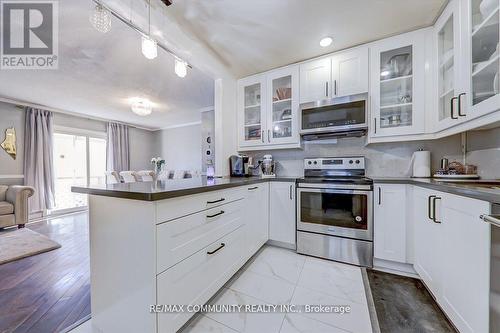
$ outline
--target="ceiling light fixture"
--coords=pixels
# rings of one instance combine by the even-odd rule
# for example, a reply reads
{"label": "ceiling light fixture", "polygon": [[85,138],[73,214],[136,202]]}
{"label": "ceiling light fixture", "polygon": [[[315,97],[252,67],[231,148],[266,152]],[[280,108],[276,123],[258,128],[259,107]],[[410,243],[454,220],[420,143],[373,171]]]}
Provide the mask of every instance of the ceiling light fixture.
{"label": "ceiling light fixture", "polygon": [[151,60],[156,58],[158,53],[157,46],[157,42],[152,38],[151,37],[151,0],[148,0],[148,34],[147,36],[143,35],[142,38],[142,52],[143,54],[146,58]]}
{"label": "ceiling light fixture", "polygon": [[188,67],[187,63],[180,59],[176,58],[175,59],[175,66],[174,68],[176,75],[180,77],[180,78],[184,78],[187,74],[187,67]]}
{"label": "ceiling light fixture", "polygon": [[111,13],[99,3],[96,3],[96,4],[89,18],[92,25],[96,30],[102,33],[107,33],[111,28]]}
{"label": "ceiling light fixture", "polygon": [[153,103],[147,99],[143,98],[136,97],[131,99],[131,108],[134,113],[140,116],[146,116],[151,114],[153,109]]}
{"label": "ceiling light fixture", "polygon": [[320,46],[322,47],[326,47],[331,45],[333,41],[334,40],[330,37],[325,37],[320,40]]}

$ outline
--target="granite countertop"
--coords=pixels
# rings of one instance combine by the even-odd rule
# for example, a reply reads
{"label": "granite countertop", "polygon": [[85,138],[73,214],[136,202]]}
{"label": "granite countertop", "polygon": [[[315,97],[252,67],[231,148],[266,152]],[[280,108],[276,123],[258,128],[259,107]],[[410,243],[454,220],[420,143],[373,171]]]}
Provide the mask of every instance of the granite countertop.
{"label": "granite countertop", "polygon": [[[485,201],[496,204],[500,204],[500,180],[483,180],[485,179],[470,181],[444,181],[439,179],[425,178],[411,178],[373,177],[374,183],[403,184],[410,184],[439,191]],[[486,187],[477,185],[483,183],[489,183],[491,182],[496,182],[499,184],[494,187]]]}
{"label": "granite countertop", "polygon": [[185,179],[160,181],[156,182],[147,182],[125,183],[101,185],[77,186],[72,186],[72,192],[112,197],[148,201],[154,201],[218,190],[270,181],[296,182],[296,178],[290,177],[280,177],[268,179],[264,179],[259,177],[232,177],[216,178],[209,180],[205,177],[197,177]]}

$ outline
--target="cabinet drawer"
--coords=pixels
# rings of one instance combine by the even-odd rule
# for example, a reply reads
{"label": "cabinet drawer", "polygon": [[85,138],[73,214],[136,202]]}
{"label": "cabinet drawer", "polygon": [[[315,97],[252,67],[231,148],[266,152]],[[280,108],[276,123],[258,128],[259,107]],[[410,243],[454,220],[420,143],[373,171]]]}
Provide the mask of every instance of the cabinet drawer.
{"label": "cabinet drawer", "polygon": [[204,248],[224,235],[227,234],[242,225],[243,221],[243,204],[244,200],[238,200],[230,203],[164,223],[157,225],[157,272],[158,274],[198,251]]}
{"label": "cabinet drawer", "polygon": [[[245,225],[237,229],[164,272],[157,277],[157,303],[164,305],[201,305],[206,303],[228,280],[243,264],[243,257],[245,234]],[[194,314],[186,312],[180,313],[158,313],[158,332],[175,332]]]}
{"label": "cabinet drawer", "polygon": [[193,195],[159,201],[156,205],[157,224],[168,221],[191,214],[222,205],[236,200],[244,198],[245,194],[244,189],[238,187],[236,188],[218,191],[214,191]]}

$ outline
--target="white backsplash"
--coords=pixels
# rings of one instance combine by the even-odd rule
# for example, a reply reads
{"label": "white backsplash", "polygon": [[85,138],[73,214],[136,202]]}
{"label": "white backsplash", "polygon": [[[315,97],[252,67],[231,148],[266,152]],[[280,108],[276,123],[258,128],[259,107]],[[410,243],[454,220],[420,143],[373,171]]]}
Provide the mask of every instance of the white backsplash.
{"label": "white backsplash", "polygon": [[[436,140],[392,143],[365,145],[365,138],[351,138],[339,139],[337,143],[322,143],[306,142],[303,150],[281,150],[264,152],[272,154],[277,163],[277,176],[303,177],[303,158],[322,157],[365,156],[366,160],[367,175],[371,177],[404,177],[409,176],[408,171],[412,153],[420,149],[431,151],[432,172],[439,168],[441,158],[446,157],[451,161],[457,161],[462,162],[461,145],[461,139],[460,134]],[[500,127],[494,130],[470,132],[469,137],[469,149],[474,149],[467,153],[467,163],[477,165],[479,174],[483,178],[495,179],[500,177],[500,144],[490,138],[500,136]],[[259,152],[250,154],[251,156],[260,157],[265,153]]]}

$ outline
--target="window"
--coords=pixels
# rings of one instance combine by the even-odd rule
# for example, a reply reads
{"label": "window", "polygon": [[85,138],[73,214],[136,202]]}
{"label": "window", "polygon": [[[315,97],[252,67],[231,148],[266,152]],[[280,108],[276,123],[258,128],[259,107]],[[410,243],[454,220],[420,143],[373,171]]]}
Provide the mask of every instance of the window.
{"label": "window", "polygon": [[49,213],[60,213],[83,209],[87,207],[87,195],[71,192],[71,187],[78,185],[94,185],[105,184],[106,158],[106,141],[104,133],[95,133],[91,134],[76,130],[67,129],[59,131],[56,129],[54,136],[53,150],[54,154],[55,184],[55,208]]}

